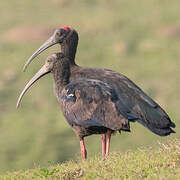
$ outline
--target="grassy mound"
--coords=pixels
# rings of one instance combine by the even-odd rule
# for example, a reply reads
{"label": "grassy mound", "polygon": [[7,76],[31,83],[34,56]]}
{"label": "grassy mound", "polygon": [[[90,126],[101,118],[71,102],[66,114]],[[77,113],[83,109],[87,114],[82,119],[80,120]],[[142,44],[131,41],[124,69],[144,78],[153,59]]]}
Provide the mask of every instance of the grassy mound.
{"label": "grassy mound", "polygon": [[105,162],[101,160],[100,156],[93,158],[88,159],[86,162],[81,162],[81,160],[73,161],[68,161],[65,163],[45,168],[40,167],[38,168],[25,171],[19,171],[0,176],[0,179],[4,180],[13,179],[21,180],[28,179],[62,179],[66,180],[81,179],[117,179],[171,179],[180,179],[180,139],[175,139],[164,144],[160,143],[158,148],[141,148],[133,152],[132,151],[128,151],[124,153],[112,153]]}

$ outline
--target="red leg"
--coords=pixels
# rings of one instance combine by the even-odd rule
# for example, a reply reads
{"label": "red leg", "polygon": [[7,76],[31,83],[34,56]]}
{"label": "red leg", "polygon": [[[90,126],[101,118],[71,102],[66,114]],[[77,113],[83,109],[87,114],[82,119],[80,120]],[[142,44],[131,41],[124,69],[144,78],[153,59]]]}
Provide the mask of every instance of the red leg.
{"label": "red leg", "polygon": [[80,142],[81,156],[83,160],[86,160],[87,156],[87,152],[85,146],[84,139],[81,139]]}
{"label": "red leg", "polygon": [[110,146],[110,142],[112,131],[110,130],[109,129],[106,133],[106,151],[105,156],[107,157],[109,154]]}
{"label": "red leg", "polygon": [[104,160],[105,159],[106,149],[106,135],[104,134],[100,135],[102,136],[102,159]]}

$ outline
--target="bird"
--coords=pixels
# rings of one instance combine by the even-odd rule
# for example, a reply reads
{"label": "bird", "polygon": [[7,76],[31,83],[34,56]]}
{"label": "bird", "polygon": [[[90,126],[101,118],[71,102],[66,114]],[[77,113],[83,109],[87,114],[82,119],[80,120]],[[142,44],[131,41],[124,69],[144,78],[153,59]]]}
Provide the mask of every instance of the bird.
{"label": "bird", "polygon": [[27,90],[39,79],[45,75],[49,73],[53,74],[55,94],[61,106],[62,111],[66,119],[69,124],[73,129],[80,141],[80,146],[82,159],[85,160],[87,157],[87,153],[84,141],[84,137],[94,134],[102,134],[102,159],[108,156],[109,152],[111,134],[117,131],[130,131],[130,127],[129,122],[137,119],[137,117],[130,113],[128,108],[119,100],[117,95],[114,89],[106,83],[102,81],[93,79],[83,78],[71,81],[70,80],[70,61],[65,57],[63,53],[55,53],[47,58],[44,65],[27,84],[22,92],[19,97],[17,103],[17,108],[20,105],[22,98]]}
{"label": "bird", "polygon": [[[124,116],[130,122],[137,122],[141,124],[147,128],[154,133],[160,136],[166,136],[176,132],[171,128],[175,128],[175,124],[171,120],[167,113],[161,108],[159,104],[149,97],[145,92],[126,76],[117,72],[108,69],[98,68],[90,68],[82,67],[76,64],[75,59],[78,43],[79,38],[76,30],[67,26],[63,26],[56,29],[52,36],[30,57],[24,66],[24,71],[33,59],[45,50],[50,47],[56,44],[60,44],[61,48],[61,52],[65,58],[69,62],[70,72],[70,81],[77,81],[83,79],[91,79],[96,81],[100,81],[106,84],[113,89],[113,91],[117,96],[119,105],[116,105],[118,109],[121,109],[119,116]],[[108,130],[108,133],[102,133],[102,144],[109,144],[112,132]],[[124,130],[128,131],[126,127]]]}

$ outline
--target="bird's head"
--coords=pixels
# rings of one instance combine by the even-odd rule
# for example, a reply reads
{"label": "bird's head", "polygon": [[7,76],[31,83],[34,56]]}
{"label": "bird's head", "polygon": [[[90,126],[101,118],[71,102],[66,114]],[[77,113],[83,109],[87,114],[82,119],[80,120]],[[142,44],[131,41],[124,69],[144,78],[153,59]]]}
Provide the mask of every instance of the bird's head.
{"label": "bird's head", "polygon": [[39,79],[45,75],[53,71],[54,68],[56,63],[59,59],[57,56],[57,54],[52,54],[54,55],[49,56],[46,60],[44,65],[42,67],[33,77],[26,85],[22,92],[21,93],[18,99],[16,106],[18,108],[23,97],[27,90]]}
{"label": "bird's head", "polygon": [[70,27],[66,26],[62,26],[64,27],[57,28],[54,33],[51,37],[50,39],[52,39],[49,41],[53,41],[54,44],[60,43],[60,45],[63,41],[71,31]]}
{"label": "bird's head", "polygon": [[35,57],[48,48],[56,44],[61,44],[67,37],[71,32],[72,30],[71,28],[67,26],[62,26],[64,27],[57,28],[53,34],[39,49],[33,53],[33,55],[29,58],[24,66],[23,70],[25,71],[25,70],[30,63]]}

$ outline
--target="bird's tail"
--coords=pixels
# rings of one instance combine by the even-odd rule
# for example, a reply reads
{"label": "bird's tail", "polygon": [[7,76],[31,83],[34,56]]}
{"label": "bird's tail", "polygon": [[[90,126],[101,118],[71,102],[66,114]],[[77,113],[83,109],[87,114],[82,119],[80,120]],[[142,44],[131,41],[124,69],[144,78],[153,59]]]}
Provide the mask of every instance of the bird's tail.
{"label": "bird's tail", "polygon": [[171,122],[166,128],[158,128],[154,127],[150,124],[144,123],[144,121],[140,120],[136,121],[138,122],[150,130],[154,133],[160,136],[166,136],[172,134],[170,133],[175,133],[175,131],[171,129],[172,128],[170,127],[175,128],[175,124]]}
{"label": "bird's tail", "polygon": [[138,122],[147,128],[154,133],[160,136],[166,136],[172,133],[175,133],[175,131],[171,129],[174,128],[175,128],[175,124],[171,121],[169,117],[163,109],[158,105],[156,106],[158,107],[144,106],[143,103],[138,103],[138,109],[142,111],[137,111],[140,118],[136,121]]}

